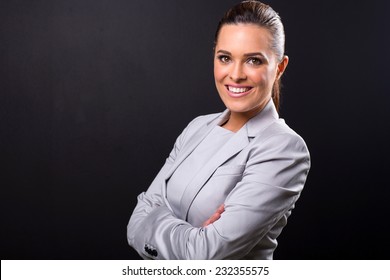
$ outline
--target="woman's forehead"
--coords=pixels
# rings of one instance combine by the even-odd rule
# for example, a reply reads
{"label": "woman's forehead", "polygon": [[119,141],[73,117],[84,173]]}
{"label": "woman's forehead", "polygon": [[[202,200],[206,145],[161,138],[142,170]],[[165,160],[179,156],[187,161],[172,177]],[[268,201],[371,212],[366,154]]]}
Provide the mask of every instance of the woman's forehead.
{"label": "woman's forehead", "polygon": [[216,51],[221,49],[225,51],[232,52],[243,53],[260,52],[266,52],[270,51],[270,43],[272,38],[270,32],[265,28],[252,24],[227,24],[222,26],[219,34],[216,46]]}

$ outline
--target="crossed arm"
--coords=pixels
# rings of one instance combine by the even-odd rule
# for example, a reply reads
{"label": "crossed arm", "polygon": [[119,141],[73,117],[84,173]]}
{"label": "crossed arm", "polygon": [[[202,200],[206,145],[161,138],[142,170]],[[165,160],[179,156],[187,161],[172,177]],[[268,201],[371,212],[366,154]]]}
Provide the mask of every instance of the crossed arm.
{"label": "crossed arm", "polygon": [[253,152],[248,162],[241,181],[235,187],[227,197],[224,204],[219,207],[214,214],[200,228],[194,227],[187,222],[176,218],[161,196],[161,180],[173,162],[180,143],[179,139],[166,163],[146,193],[139,194],[138,203],[128,224],[128,242],[144,259],[149,257],[144,250],[145,243],[157,249],[158,253],[157,259],[222,259],[241,258],[247,254],[287,212],[292,208],[303,187],[309,167],[309,159],[307,151],[302,139],[286,134],[280,134],[272,137],[263,142],[260,149]]}

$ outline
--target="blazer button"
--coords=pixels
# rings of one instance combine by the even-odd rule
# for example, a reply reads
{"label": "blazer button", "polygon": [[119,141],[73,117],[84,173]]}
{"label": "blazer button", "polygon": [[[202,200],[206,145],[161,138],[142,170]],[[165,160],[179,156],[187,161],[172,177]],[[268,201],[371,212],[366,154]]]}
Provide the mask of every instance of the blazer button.
{"label": "blazer button", "polygon": [[156,257],[158,256],[158,253],[156,249],[155,249],[151,246],[147,244],[145,244],[144,247],[144,251],[148,253],[150,255]]}

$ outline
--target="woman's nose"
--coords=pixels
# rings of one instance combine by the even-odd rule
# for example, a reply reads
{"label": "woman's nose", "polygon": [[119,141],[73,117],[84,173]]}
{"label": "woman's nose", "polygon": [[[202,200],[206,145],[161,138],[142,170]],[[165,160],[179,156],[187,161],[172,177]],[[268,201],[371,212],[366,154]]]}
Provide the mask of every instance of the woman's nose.
{"label": "woman's nose", "polygon": [[244,70],[242,65],[238,63],[237,63],[233,65],[232,64],[232,68],[229,75],[230,79],[236,82],[243,80],[245,80],[247,77]]}

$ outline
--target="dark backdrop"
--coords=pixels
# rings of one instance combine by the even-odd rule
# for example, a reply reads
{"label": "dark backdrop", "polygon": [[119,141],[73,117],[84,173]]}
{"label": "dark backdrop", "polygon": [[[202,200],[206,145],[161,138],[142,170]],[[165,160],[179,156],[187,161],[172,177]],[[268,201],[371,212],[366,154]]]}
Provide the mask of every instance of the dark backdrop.
{"label": "dark backdrop", "polygon": [[[136,195],[147,188],[168,154],[175,139],[188,122],[197,115],[224,110],[215,89],[212,74],[212,50],[215,27],[223,12],[238,1],[122,0],[5,1],[0,0],[0,78],[1,242],[1,259],[137,259],[135,252],[126,243],[126,224],[136,202]],[[304,191],[281,237],[275,259],[389,259],[389,181],[388,177],[390,101],[389,62],[389,1],[301,1],[267,1],[280,13],[285,25],[287,36],[287,53],[290,57],[290,64],[285,74],[281,115],[306,140],[312,156],[312,168]]]}

